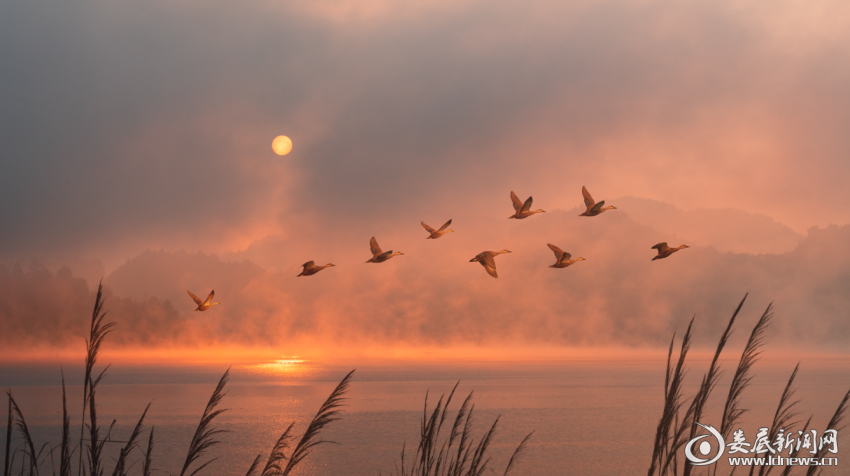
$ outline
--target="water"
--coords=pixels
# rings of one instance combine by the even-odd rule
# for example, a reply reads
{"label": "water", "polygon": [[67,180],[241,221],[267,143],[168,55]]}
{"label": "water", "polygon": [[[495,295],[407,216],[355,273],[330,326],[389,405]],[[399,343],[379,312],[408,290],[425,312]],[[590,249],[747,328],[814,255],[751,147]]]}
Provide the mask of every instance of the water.
{"label": "water", "polygon": [[[341,419],[327,427],[321,437],[340,443],[321,445],[297,468],[296,474],[369,476],[394,473],[403,444],[415,449],[426,391],[429,409],[460,380],[450,407],[450,419],[473,390],[475,441],[500,417],[489,466],[501,475],[514,448],[529,432],[534,431],[525,456],[512,475],[612,475],[645,474],[650,462],[654,433],[663,403],[664,361],[629,361],[396,363],[349,365],[297,361],[233,367],[222,407],[229,409],[216,420],[219,427],[227,430],[209,456],[220,458],[200,474],[217,475],[244,474],[258,453],[266,456],[282,432],[292,421],[299,436],[334,387],[353,368],[357,366]],[[124,442],[149,401],[141,447],[146,447],[149,428],[155,426],[154,474],[179,474],[194,430],[224,367],[117,366],[109,370],[96,395],[100,425],[117,421],[110,438]],[[61,436],[61,391],[59,367],[19,367],[0,367],[0,386],[11,387],[38,449],[47,441],[56,446]],[[850,384],[850,365],[840,360],[804,361],[797,379],[800,420],[814,414],[811,427],[822,431]],[[751,409],[740,424],[750,441],[760,426],[770,426],[779,397],[796,362],[759,362],[755,368],[753,384],[744,392],[743,407]],[[79,439],[82,386],[82,368],[65,368],[72,435]],[[718,426],[734,363],[723,364],[727,372],[710,401],[702,422]],[[694,361],[685,393],[691,396],[708,363]],[[110,473],[122,443],[108,443],[106,469]],[[142,450],[134,451],[132,473],[140,473]],[[824,474],[850,474],[843,464]],[[50,473],[49,449],[45,449],[43,472]],[[840,432],[839,449],[847,448],[848,438]]]}

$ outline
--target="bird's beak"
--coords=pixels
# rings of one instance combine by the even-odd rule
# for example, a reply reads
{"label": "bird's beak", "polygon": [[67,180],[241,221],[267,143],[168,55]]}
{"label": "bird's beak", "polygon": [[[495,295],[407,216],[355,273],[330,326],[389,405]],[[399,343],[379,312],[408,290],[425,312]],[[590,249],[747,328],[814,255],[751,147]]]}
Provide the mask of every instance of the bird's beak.
{"label": "bird's beak", "polygon": [[474,259],[470,259],[469,262],[475,262],[479,259],[476,258],[472,258]]}

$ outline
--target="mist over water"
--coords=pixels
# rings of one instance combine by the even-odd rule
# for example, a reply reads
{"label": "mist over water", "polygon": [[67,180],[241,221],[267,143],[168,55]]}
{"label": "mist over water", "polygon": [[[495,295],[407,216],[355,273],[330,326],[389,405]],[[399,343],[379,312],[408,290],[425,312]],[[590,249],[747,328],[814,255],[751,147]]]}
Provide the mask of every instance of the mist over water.
{"label": "mist over water", "polygon": [[[644,474],[649,464],[655,428],[663,406],[664,362],[660,360],[630,361],[385,363],[346,366],[319,362],[287,362],[234,367],[221,408],[228,408],[216,424],[227,431],[209,456],[220,458],[203,472],[210,475],[244,474],[256,454],[266,455],[288,424],[294,420],[299,435],[344,374],[357,366],[341,420],[328,426],[322,437],[340,444],[319,446],[298,469],[297,474],[370,476],[394,472],[403,443],[408,445],[408,462],[417,441],[426,391],[429,410],[461,380],[449,409],[451,419],[468,393],[474,391],[474,435],[477,440],[501,414],[489,465],[500,475],[513,451],[525,435],[534,430],[525,456],[513,474],[539,475],[560,474],[612,475]],[[151,425],[155,426],[154,468],[161,474],[179,474],[192,434],[225,366],[117,366],[109,370],[96,395],[101,425],[117,420],[111,439],[124,441],[147,403],[153,401],[142,432],[144,445]],[[61,391],[58,367],[0,367],[0,386],[11,387],[37,445],[61,441]],[[821,432],[850,384],[850,365],[845,360],[803,360],[797,380],[798,421],[813,416],[811,427]],[[760,426],[769,426],[779,398],[796,361],[757,362],[752,385],[744,392],[743,407],[749,409],[740,425],[751,441]],[[82,368],[65,368],[72,435],[79,435],[81,394]],[[724,375],[708,403],[703,423],[718,425],[735,362],[726,362]],[[684,394],[691,396],[708,362],[693,361]],[[110,469],[121,443],[108,443],[106,460]],[[839,431],[839,454],[850,442],[845,434]],[[721,475],[729,468],[720,465]],[[142,458],[141,450],[132,457]]]}

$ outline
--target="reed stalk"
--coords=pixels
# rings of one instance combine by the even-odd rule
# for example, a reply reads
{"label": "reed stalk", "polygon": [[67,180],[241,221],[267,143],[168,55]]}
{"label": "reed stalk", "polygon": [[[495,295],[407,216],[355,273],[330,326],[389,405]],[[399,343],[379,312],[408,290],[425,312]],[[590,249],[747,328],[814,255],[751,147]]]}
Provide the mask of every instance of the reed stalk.
{"label": "reed stalk", "polygon": [[679,410],[683,404],[682,384],[684,377],[687,372],[684,365],[687,354],[690,348],[692,324],[694,319],[692,317],[681,344],[680,354],[674,370],[670,366],[675,337],[675,332],[669,346],[665,380],[665,396],[662,416],[657,426],[651,462],[647,475],[652,476],[657,469],[659,476],[666,473],[666,469],[671,461],[671,454],[669,445],[671,427],[674,427],[674,434],[678,433],[677,423]]}
{"label": "reed stalk", "polygon": [[[720,367],[718,363],[719,358],[728,340],[732,333],[732,328],[736,318],[748,296],[748,292],[739,304],[729,321],[726,328],[722,334],[710,365],[708,373],[704,376],[702,384],[692,402],[693,411],[691,413],[691,419],[689,427],[689,435],[688,440],[693,439],[696,435],[698,425],[696,424],[702,417],[703,409],[721,374]],[[683,476],[690,476],[693,466],[691,465],[685,465],[683,472]]]}
{"label": "reed stalk", "polygon": [[152,451],[154,446],[154,428],[152,425],[149,435],[148,445],[143,463],[143,476],[151,476]]}
{"label": "reed stalk", "polygon": [[[11,392],[6,392],[11,402],[12,408],[15,415],[15,425],[23,437],[25,446],[23,451],[25,455],[29,457],[29,472],[30,476],[34,474],[38,476],[38,465],[37,461],[40,453],[35,453],[34,444],[23,416],[17,404],[11,395]],[[22,473],[23,471],[23,464],[22,466]]]}
{"label": "reed stalk", "polygon": [[64,377],[64,373],[62,371],[62,395],[63,417],[63,425],[60,458],[60,476],[71,476],[71,460],[70,437],[70,418],[67,412],[66,393]]}
{"label": "reed stalk", "polygon": [[143,421],[150,406],[150,402],[142,414],[124,448],[121,449],[117,463],[112,476],[126,476],[126,462],[130,452],[136,447],[136,440],[140,434]]}
{"label": "reed stalk", "polygon": [[[90,333],[86,343],[87,352],[86,357],[86,368],[84,382],[84,396],[81,423],[80,444],[82,445],[84,435],[86,410],[90,393],[89,389],[93,368],[97,360],[100,347],[106,335],[111,331],[115,324],[114,322],[103,324],[103,319],[107,313],[102,311],[104,302],[102,298],[102,279],[99,284],[92,316],[90,327]],[[81,449],[79,460],[78,474],[83,475],[83,461],[82,456],[83,452]]]}
{"label": "reed stalk", "polygon": [[316,415],[312,420],[293,452],[281,474],[287,476],[302,460],[308,456],[313,448],[320,444],[327,443],[334,443],[322,439],[319,435],[322,429],[329,424],[340,419],[338,416],[339,412],[338,408],[342,406],[344,398],[343,396],[347,390],[354,371],[353,369],[342,380],[323,404]]}
{"label": "reed stalk", "polygon": [[[840,426],[844,418],[848,401],[850,398],[850,390],[848,390],[827,425],[827,429],[834,429],[839,431],[844,428]],[[813,476],[818,469],[822,470],[817,473],[822,475],[823,469],[817,466],[809,466],[806,473],[806,476]],[[815,455],[815,459],[819,460],[825,455],[826,446],[819,449]]]}
{"label": "reed stalk", "polygon": [[[229,367],[221,378],[208,403],[203,414],[200,422],[191,441],[188,453],[180,475],[184,476],[191,465],[197,460],[210,448],[220,442],[215,439],[215,435],[223,433],[227,431],[216,428],[212,425],[213,420],[219,415],[227,410],[226,409],[216,410],[216,408],[221,401],[225,394],[224,389],[229,377]],[[218,458],[218,456],[206,462],[193,471],[189,476],[193,476]]]}
{"label": "reed stalk", "polygon": [[8,405],[7,422],[6,441],[4,463],[4,471],[3,476],[10,476],[10,472],[11,468],[10,463],[10,449],[13,423],[12,414],[12,404],[11,389],[6,391],[8,398]]}

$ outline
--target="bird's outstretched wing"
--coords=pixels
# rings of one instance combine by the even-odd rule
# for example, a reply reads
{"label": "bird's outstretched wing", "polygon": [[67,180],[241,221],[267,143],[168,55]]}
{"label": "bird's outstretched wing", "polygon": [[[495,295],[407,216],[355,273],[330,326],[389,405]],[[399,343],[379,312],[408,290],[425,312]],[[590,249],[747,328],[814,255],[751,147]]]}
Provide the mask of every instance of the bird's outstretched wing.
{"label": "bird's outstretched wing", "polygon": [[382,251],[375,238],[376,237],[372,237],[370,241],[370,248],[374,258],[383,253],[382,252]]}
{"label": "bird's outstretched wing", "polygon": [[584,202],[589,211],[595,204],[595,201],[587,190],[583,185],[582,189],[582,193],[584,198]]}
{"label": "bird's outstretched wing", "polygon": [[488,274],[495,278],[498,278],[495,261],[493,255],[488,253],[484,253],[481,262]]}
{"label": "bird's outstretched wing", "polygon": [[314,261],[313,262],[312,260],[307,262],[302,265],[305,270],[308,269],[314,268],[316,267]]}
{"label": "bird's outstretched wing", "polygon": [[554,253],[556,258],[556,262],[560,264],[563,255],[565,254],[563,250],[556,246],[551,244],[547,244],[547,245]]}
{"label": "bird's outstretched wing", "polygon": [[214,297],[214,290],[211,291],[203,305],[208,305],[213,302],[212,301]]}
{"label": "bird's outstretched wing", "polygon": [[511,199],[513,204],[514,210],[519,211],[523,205],[523,204],[519,199],[516,194],[512,191],[511,192]]}
{"label": "bird's outstretched wing", "polygon": [[604,206],[605,202],[604,200],[597,203],[591,208],[591,212],[598,212]]}
{"label": "bird's outstretched wing", "polygon": [[533,199],[534,198],[530,196],[525,202],[522,206],[521,210],[520,211],[521,213],[528,212],[530,209],[532,205]]}
{"label": "bird's outstretched wing", "polygon": [[650,248],[655,249],[656,249],[661,253],[665,252],[665,251],[669,250],[668,244],[666,242],[662,242],[657,244]]}
{"label": "bird's outstretched wing", "polygon": [[424,222],[425,221],[421,222],[422,226],[430,233],[434,233],[436,230],[433,228],[424,223]]}
{"label": "bird's outstretched wing", "polygon": [[195,295],[190,291],[187,291],[190,296],[196,303],[196,304],[200,306],[201,305],[203,301]]}
{"label": "bird's outstretched wing", "polygon": [[442,231],[446,229],[452,223],[452,219],[450,219],[437,231]]}

